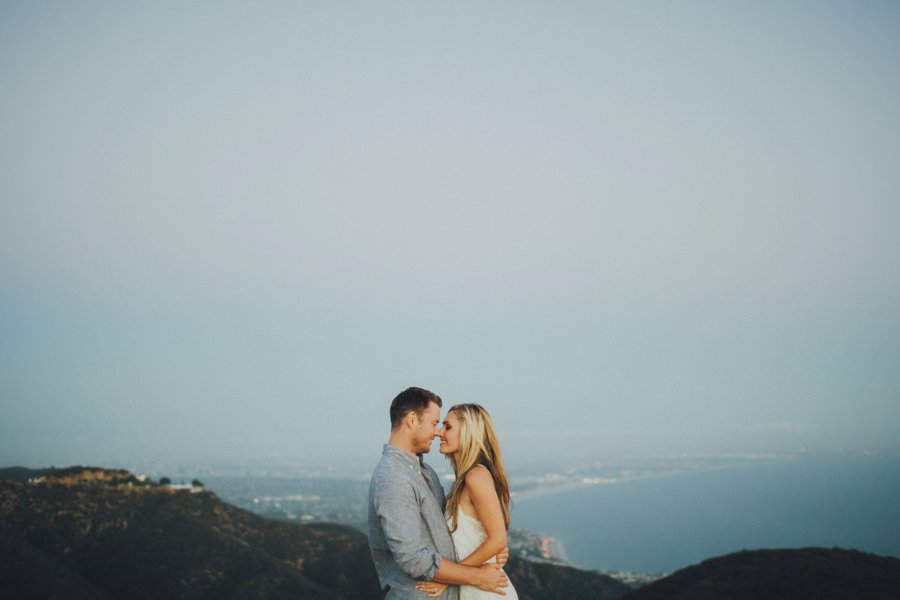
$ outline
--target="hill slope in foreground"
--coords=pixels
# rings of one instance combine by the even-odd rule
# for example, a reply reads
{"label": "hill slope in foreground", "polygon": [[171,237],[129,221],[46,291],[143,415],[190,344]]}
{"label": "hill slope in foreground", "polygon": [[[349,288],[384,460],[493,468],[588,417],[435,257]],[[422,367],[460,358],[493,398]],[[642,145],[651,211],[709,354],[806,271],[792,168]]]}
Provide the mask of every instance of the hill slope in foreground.
{"label": "hill slope in foreground", "polygon": [[[381,597],[365,536],[353,528],[330,524],[300,525],[268,520],[225,503],[203,489],[179,490],[142,481],[125,471],[73,467],[59,470],[0,469],[0,598],[132,599],[155,598],[283,598],[364,599]],[[522,600],[590,598],[604,600],[736,600],[764,598],[771,600],[839,599],[894,600],[900,596],[900,560],[848,550],[811,548],[798,550],[756,550],[715,558],[682,570],[637,591],[610,577],[569,567],[513,559],[506,568]]]}
{"label": "hill slope in foreground", "polygon": [[846,599],[875,600],[897,600],[900,596],[900,560],[851,550],[814,548],[792,550],[767,550],[745,551],[707,560],[697,565],[686,568],[626,596],[626,600],[842,600]]}
{"label": "hill slope in foreground", "polygon": [[[23,469],[0,469],[0,487],[0,598],[140,599],[145,598],[334,598],[365,599],[381,597],[365,536],[353,528],[328,524],[300,525],[268,520],[222,502],[212,493],[198,489],[178,490],[142,481],[125,471],[74,467],[70,469],[34,471]],[[522,599],[591,598],[615,600],[631,590],[623,583],[598,573],[514,559],[506,568]]]}

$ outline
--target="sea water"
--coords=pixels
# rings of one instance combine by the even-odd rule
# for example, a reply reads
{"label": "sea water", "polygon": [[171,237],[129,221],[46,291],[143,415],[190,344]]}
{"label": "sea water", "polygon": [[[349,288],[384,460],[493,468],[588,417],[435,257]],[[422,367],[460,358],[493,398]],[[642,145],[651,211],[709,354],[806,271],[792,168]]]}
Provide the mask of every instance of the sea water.
{"label": "sea water", "polygon": [[686,473],[581,488],[513,501],[512,526],[552,536],[561,541],[569,561],[584,568],[648,572],[670,572],[711,557],[746,549],[770,548],[841,547],[900,557],[900,455],[809,456],[711,471]]}

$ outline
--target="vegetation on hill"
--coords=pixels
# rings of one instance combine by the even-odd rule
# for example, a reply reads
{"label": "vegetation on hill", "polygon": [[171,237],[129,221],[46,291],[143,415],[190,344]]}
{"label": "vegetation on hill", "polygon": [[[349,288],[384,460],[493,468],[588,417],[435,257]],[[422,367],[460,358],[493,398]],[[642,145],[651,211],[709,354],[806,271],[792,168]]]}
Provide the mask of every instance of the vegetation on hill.
{"label": "vegetation on hill", "polygon": [[342,526],[300,526],[270,521],[226,504],[209,492],[174,491],[162,486],[97,485],[98,481],[122,480],[119,472],[110,472],[106,479],[87,474],[79,483],[72,483],[71,472],[59,480],[48,478],[39,483],[0,482],[0,597],[21,598],[372,598],[380,595],[364,535]]}
{"label": "vegetation on hill", "polygon": [[[127,472],[81,467],[50,472],[12,473],[19,481],[0,481],[0,597],[21,598],[312,598],[368,599],[382,597],[364,534],[353,528],[331,524],[300,525],[268,520],[225,503],[208,491],[175,490],[159,485],[135,485]],[[514,560],[507,567],[522,600],[588,597],[615,600],[631,588],[609,577],[572,568]],[[1,470],[0,479],[10,471]]]}
{"label": "vegetation on hill", "polygon": [[510,580],[515,587],[520,600],[570,600],[574,599],[617,600],[633,589],[630,586],[614,578],[592,571],[587,571],[573,567],[543,562],[535,562],[518,558],[511,558],[505,568]]}
{"label": "vegetation on hill", "polygon": [[815,548],[800,549],[744,551],[707,560],[699,564],[678,571],[627,596],[626,600],[755,600],[763,598],[769,600],[837,600],[854,599],[877,600],[895,600],[900,597],[900,559],[879,556],[850,550]]}
{"label": "vegetation on hill", "polygon": [[[196,599],[260,598],[363,599],[382,597],[364,534],[353,528],[334,524],[300,525],[263,518],[225,503],[200,487],[181,489],[155,484],[126,472],[85,467],[61,469],[0,469],[0,598],[144,599],[169,598]],[[554,564],[512,558],[506,568],[522,600],[559,600],[582,597],[603,600],[756,600],[823,600],[853,598],[894,600],[900,587],[900,560],[846,550],[813,548],[798,550],[765,550],[742,552],[705,561],[635,591],[622,582],[602,574]]]}

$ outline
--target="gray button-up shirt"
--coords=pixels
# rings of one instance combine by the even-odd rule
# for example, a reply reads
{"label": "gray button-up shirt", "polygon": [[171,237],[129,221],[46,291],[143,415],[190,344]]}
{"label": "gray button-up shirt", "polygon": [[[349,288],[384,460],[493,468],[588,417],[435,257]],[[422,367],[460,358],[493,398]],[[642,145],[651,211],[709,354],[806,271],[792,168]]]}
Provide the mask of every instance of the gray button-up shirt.
{"label": "gray button-up shirt", "polygon": [[[415,589],[415,582],[431,579],[440,566],[441,556],[457,561],[453,543],[444,517],[445,493],[436,472],[414,455],[386,443],[381,459],[373,472],[370,484],[368,503],[368,521],[369,545],[385,598],[396,599],[428,598],[426,594]],[[441,597],[451,600],[458,600],[459,586],[449,586]]]}

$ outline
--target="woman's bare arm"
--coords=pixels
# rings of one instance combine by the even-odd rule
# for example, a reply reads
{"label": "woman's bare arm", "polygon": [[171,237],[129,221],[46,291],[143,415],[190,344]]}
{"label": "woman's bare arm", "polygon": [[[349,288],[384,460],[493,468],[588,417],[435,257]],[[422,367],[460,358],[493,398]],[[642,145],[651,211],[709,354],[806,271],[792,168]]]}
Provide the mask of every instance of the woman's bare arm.
{"label": "woman's bare arm", "polygon": [[476,515],[487,533],[485,541],[468,556],[459,561],[460,565],[480,566],[503,550],[507,544],[507,533],[500,502],[495,489],[493,479],[489,471],[485,468],[475,467],[466,474],[465,483],[465,488],[475,509]]}

